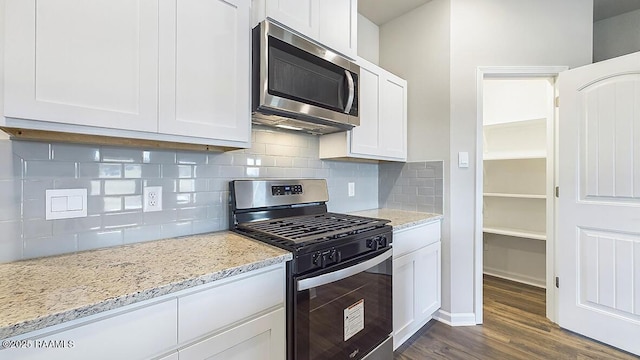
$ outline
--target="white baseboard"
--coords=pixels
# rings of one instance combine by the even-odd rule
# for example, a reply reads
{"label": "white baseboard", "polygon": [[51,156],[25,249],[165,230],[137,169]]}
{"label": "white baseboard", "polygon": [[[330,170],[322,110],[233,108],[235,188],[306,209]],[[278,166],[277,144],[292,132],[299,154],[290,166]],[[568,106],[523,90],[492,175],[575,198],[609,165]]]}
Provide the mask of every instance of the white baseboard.
{"label": "white baseboard", "polygon": [[546,279],[541,279],[535,278],[524,275],[504,271],[493,268],[485,268],[482,273],[492,276],[526,284],[529,285],[542,288],[546,288]]}
{"label": "white baseboard", "polygon": [[434,314],[433,318],[450,326],[476,326],[476,318],[474,313],[458,313],[454,314],[441,310],[440,310]]}

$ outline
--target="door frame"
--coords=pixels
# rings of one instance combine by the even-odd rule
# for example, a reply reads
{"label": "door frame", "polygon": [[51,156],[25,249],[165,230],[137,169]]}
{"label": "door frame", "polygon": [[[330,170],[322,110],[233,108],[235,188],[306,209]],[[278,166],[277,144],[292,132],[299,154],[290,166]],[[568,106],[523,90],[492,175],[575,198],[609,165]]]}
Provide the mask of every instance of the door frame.
{"label": "door frame", "polygon": [[[482,66],[477,68],[477,93],[476,154],[475,195],[475,249],[474,308],[477,324],[481,324],[483,320],[483,187],[483,81],[486,78],[503,78],[524,77],[528,78],[543,77],[550,77],[557,78],[560,72],[568,70],[569,66]],[[556,232],[555,219],[556,198],[554,196],[552,201],[547,201],[546,209],[547,213],[546,266],[546,314],[551,321],[557,322],[557,294],[555,284],[556,269],[555,258],[555,236]],[[557,113],[557,107],[553,106],[552,116],[553,120],[553,126],[547,128],[547,137],[553,141],[548,141],[546,170],[548,174],[553,173],[553,182],[547,181],[547,194],[553,193],[553,189],[556,185],[557,142],[556,131],[558,118]],[[557,95],[557,85],[554,83],[554,102]]]}

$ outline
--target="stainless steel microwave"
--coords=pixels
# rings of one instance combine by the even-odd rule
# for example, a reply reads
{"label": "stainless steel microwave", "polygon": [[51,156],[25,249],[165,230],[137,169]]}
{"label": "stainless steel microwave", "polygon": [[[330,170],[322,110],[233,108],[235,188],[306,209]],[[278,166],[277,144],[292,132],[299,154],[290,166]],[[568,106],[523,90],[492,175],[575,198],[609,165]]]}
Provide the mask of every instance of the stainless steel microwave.
{"label": "stainless steel microwave", "polygon": [[253,29],[252,76],[252,119],[254,123],[296,130],[302,130],[315,134],[324,134],[348,130],[359,124],[358,106],[359,102],[359,66],[335,53],[273,23],[264,20]]}

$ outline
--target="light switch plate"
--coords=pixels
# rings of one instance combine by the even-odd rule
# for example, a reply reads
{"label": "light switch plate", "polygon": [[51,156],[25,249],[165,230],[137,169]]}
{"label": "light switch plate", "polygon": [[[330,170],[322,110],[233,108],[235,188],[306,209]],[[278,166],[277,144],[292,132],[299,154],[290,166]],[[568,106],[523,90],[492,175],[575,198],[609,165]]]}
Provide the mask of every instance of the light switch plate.
{"label": "light switch plate", "polygon": [[349,182],[348,185],[348,196],[351,197],[355,196],[355,183],[353,182]]}
{"label": "light switch plate", "polygon": [[50,220],[71,218],[86,217],[87,215],[87,189],[47,189],[45,192],[45,219]]}
{"label": "light switch plate", "polygon": [[459,152],[458,161],[458,167],[461,168],[469,168],[469,153],[467,152]]}

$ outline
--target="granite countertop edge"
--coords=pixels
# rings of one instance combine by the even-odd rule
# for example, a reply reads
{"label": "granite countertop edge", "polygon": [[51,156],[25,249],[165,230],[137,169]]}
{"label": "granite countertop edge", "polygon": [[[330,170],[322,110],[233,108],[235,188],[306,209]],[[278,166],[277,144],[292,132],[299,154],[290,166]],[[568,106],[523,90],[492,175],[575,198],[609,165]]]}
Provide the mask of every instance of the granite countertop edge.
{"label": "granite countertop edge", "polygon": [[353,212],[350,214],[361,216],[372,217],[391,220],[388,224],[392,226],[394,231],[402,230],[416,226],[427,224],[440,221],[445,217],[441,214],[424,212],[403,210],[384,208],[375,209]]}
{"label": "granite countertop edge", "polygon": [[51,313],[40,317],[26,320],[0,328],[0,339],[7,339],[67,322],[83,318],[100,313],[160,297],[201,285],[210,283],[230,277],[291,260],[292,254],[288,252],[280,255],[236,266],[223,269],[177,282],[163,284],[140,291],[106,299],[98,302],[55,313]]}

